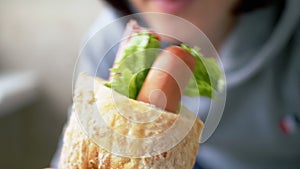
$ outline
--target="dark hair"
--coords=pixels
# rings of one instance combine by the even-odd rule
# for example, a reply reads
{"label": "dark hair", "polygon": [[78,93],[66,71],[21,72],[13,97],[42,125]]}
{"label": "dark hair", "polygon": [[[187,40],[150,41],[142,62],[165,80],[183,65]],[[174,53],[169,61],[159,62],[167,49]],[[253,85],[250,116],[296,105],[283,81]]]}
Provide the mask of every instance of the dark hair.
{"label": "dark hair", "polygon": [[277,4],[282,4],[286,1],[284,0],[240,0],[238,4],[233,11],[234,14],[239,14],[249,12],[259,8],[266,7],[270,5]]}
{"label": "dark hair", "polygon": [[[258,8],[264,7],[277,3],[282,3],[286,0],[240,0],[240,1],[233,11],[234,14],[239,14],[249,12]],[[132,14],[133,13],[128,2],[128,0],[104,0],[116,9],[118,10],[124,15]]]}
{"label": "dark hair", "polygon": [[122,15],[128,15],[133,13],[131,9],[130,8],[128,1],[129,0],[103,0],[105,1],[109,4],[116,9],[121,12]]}

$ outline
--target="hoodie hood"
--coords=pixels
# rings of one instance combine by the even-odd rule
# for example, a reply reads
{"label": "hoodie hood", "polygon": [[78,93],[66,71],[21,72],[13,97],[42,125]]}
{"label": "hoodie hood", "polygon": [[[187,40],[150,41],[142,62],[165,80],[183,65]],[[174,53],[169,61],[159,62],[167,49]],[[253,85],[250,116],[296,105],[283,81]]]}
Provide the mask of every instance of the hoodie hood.
{"label": "hoodie hood", "polygon": [[204,168],[257,169],[265,169],[300,168],[300,163],[298,159],[300,146],[300,126],[297,120],[300,116],[299,99],[300,99],[299,78],[300,66],[299,50],[300,40],[300,14],[299,10],[300,4],[300,0],[286,0],[284,6],[277,5],[271,6],[247,13],[241,16],[235,28],[225,43],[220,53],[226,76],[227,88],[226,103],[224,111],[218,127],[210,138],[205,143],[200,146],[200,150],[197,158],[200,165],[203,164]]}
{"label": "hoodie hood", "polygon": [[283,8],[277,5],[271,6],[267,8],[263,8],[243,15],[240,18],[235,29],[228,38],[220,53],[224,68],[226,73],[227,87],[231,88],[243,82],[252,77],[259,72],[260,72],[265,65],[270,63],[287,45],[296,29],[298,28],[300,19],[300,14],[299,10],[300,2],[299,0],[286,0]]}

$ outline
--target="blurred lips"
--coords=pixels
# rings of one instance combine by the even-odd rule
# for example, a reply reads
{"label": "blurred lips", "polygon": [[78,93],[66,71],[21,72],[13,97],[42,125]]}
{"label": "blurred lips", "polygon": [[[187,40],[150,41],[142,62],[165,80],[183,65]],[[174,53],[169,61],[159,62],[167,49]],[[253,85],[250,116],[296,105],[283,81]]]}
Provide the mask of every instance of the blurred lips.
{"label": "blurred lips", "polygon": [[191,0],[153,0],[151,1],[156,8],[161,12],[167,13],[174,14],[184,9]]}

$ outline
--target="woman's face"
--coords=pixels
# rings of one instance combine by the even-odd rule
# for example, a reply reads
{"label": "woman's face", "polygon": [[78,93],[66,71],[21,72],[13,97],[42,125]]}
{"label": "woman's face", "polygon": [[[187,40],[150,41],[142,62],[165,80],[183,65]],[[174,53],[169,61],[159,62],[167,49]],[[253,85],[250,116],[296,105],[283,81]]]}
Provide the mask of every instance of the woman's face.
{"label": "woman's face", "polygon": [[202,3],[204,3],[203,0],[130,0],[131,2],[139,11],[144,12],[161,12],[166,13],[175,14],[175,15],[189,10],[192,6],[199,5]]}
{"label": "woman's face", "polygon": [[199,14],[213,15],[211,14],[219,13],[225,11],[230,11],[237,2],[237,0],[129,0],[130,3],[138,9],[138,11],[143,12],[159,12],[177,15],[178,16],[190,16],[194,15],[200,17],[202,16]]}
{"label": "woman's face", "polygon": [[180,17],[185,19],[189,21],[200,29],[213,41],[218,37],[215,36],[220,36],[227,31],[227,27],[230,23],[232,18],[232,11],[236,4],[237,4],[238,0],[128,0],[139,12],[156,12],[172,14]]}

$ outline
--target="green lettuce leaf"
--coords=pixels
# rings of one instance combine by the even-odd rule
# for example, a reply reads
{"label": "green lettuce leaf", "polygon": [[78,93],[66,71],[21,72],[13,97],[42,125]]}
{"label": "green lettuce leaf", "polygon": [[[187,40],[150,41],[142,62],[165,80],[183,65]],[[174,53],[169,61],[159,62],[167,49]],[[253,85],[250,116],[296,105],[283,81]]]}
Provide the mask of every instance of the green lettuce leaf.
{"label": "green lettuce leaf", "polygon": [[158,54],[160,46],[160,41],[156,39],[154,35],[147,31],[142,31],[132,35],[129,41],[124,48],[121,58],[110,71],[113,73],[112,80],[105,85],[112,88],[116,91],[132,99],[136,99],[137,96],[148,73],[150,68]]}
{"label": "green lettuce leaf", "polygon": [[193,74],[195,78],[191,78],[186,88],[184,93],[188,96],[200,96],[198,95],[205,96],[210,98],[214,98],[214,91],[216,91],[220,92],[223,90],[224,86],[224,78],[216,60],[217,59],[211,58],[207,58],[202,55],[197,48],[191,48],[184,44],[182,44],[181,47],[188,51],[195,59],[196,63]]}

